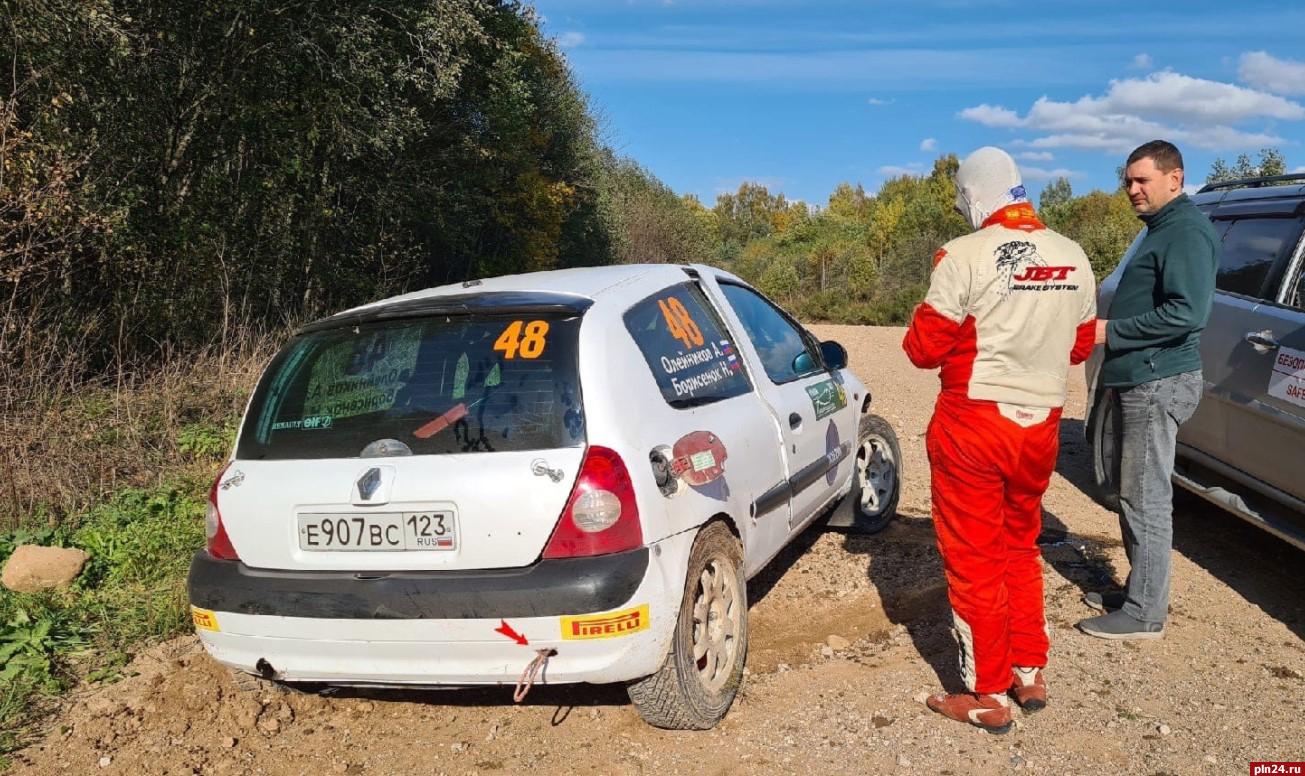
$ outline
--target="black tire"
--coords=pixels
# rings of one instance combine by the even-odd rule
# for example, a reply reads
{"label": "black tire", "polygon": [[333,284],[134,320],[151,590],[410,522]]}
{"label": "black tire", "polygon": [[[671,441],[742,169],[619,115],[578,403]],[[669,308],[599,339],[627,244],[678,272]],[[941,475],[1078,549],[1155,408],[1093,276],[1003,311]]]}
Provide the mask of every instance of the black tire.
{"label": "black tire", "polygon": [[1112,511],[1119,511],[1119,493],[1118,486],[1120,467],[1119,448],[1122,426],[1114,391],[1106,388],[1101,393],[1096,406],[1091,415],[1091,442],[1094,476],[1096,487],[1096,500],[1103,506]]}
{"label": "black tire", "polygon": [[851,500],[854,519],[851,530],[864,534],[873,534],[883,531],[896,516],[902,485],[902,456],[899,442],[892,425],[878,415],[864,414],[860,420],[857,447],[855,451],[852,488],[848,496]]}
{"label": "black tire", "polygon": [[724,523],[713,522],[701,530],[690,552],[684,593],[669,654],[658,672],[630,683],[626,688],[633,705],[646,722],[661,729],[702,730],[713,728],[727,713],[741,684],[748,642],[748,612],[741,544]]}

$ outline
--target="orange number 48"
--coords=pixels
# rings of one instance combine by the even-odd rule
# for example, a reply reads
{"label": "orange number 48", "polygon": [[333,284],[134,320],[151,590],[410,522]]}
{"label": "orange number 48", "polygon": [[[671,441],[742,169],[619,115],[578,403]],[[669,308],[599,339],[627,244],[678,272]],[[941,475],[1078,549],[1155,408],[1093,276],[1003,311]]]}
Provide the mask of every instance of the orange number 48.
{"label": "orange number 48", "polygon": [[667,323],[668,329],[672,336],[684,343],[686,348],[701,347],[704,343],[704,338],[700,330],[685,307],[677,298],[672,296],[658,302],[660,308]]}
{"label": "orange number 48", "polygon": [[533,359],[539,357],[544,352],[546,344],[546,335],[549,329],[548,321],[536,320],[528,323],[518,320],[512,322],[502,333],[494,343],[493,350],[502,351],[505,359],[511,360],[519,356],[525,359]]}

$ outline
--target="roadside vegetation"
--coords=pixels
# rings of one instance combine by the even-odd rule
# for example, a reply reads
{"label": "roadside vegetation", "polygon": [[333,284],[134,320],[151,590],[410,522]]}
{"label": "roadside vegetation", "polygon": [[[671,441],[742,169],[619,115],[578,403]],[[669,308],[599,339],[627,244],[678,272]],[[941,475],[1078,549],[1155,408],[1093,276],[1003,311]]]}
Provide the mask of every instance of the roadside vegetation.
{"label": "roadside vegetation", "polygon": [[[935,249],[968,229],[953,209],[956,156],[941,156],[927,174],[889,178],[874,192],[841,183],[824,204],[795,202],[750,182],[708,204],[676,193],[637,163],[616,154],[563,57],[527,6],[501,0],[234,3],[191,0],[0,0],[0,32],[14,47],[0,84],[0,564],[23,543],[78,547],[92,554],[87,570],[72,588],[25,596],[0,589],[0,755],[31,740],[50,702],[78,682],[113,682],[140,645],[188,630],[184,577],[191,553],[201,545],[206,489],[229,451],[248,392],[277,342],[299,322],[390,294],[479,277],[535,270],[629,262],[704,262],[731,269],[808,321],[901,325],[922,297]],[[1075,195],[1063,178],[1047,188],[1038,204],[1047,223],[1084,244],[1099,277],[1108,273],[1139,227],[1121,191]],[[1244,157],[1218,174],[1256,167]],[[1283,162],[1275,150],[1255,170]]]}

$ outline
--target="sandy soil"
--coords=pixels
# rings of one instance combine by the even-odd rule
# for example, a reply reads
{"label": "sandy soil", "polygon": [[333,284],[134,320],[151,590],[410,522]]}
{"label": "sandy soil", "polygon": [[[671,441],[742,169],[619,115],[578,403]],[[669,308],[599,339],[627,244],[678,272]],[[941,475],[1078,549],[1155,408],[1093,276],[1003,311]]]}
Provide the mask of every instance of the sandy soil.
{"label": "sandy soil", "polygon": [[521,705],[512,703],[512,689],[437,692],[343,691],[331,697],[244,691],[187,636],[137,656],[130,678],[110,686],[85,688],[69,697],[43,742],[17,754],[11,773],[63,776],[68,773],[181,774],[710,774],[837,773],[864,774],[1247,774],[1249,761],[1305,761],[1305,559],[1300,551],[1193,499],[1180,498],[1177,508],[1172,614],[1163,641],[1115,644],[1091,639],[1071,627],[1090,612],[1080,603],[1084,590],[1100,589],[1127,570],[1115,517],[1091,500],[1090,456],[1081,434],[1084,398],[1081,370],[1076,372],[1063,426],[1061,463],[1045,502],[1044,552],[1047,611],[1053,639],[1049,708],[1032,716],[1017,712],[1017,729],[1001,737],[943,719],[924,708],[923,697],[941,687],[960,688],[949,614],[929,513],[927,469],[922,439],[936,391],[936,376],[913,369],[900,352],[901,329],[817,326],[817,334],[846,344],[855,370],[872,389],[875,409],[893,424],[902,441],[906,482],[898,521],[878,537],[854,537],[812,528],[750,584],[752,642],[745,685],[728,718],[712,732],[666,732],[644,725],[619,687],[535,687]]}

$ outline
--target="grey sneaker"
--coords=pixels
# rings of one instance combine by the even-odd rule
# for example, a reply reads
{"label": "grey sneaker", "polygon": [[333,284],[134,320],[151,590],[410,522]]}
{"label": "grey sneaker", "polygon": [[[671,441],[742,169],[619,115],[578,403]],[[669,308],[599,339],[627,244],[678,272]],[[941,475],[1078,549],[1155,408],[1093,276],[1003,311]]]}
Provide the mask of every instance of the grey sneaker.
{"label": "grey sneaker", "polygon": [[1076,624],[1077,628],[1087,634],[1099,638],[1115,640],[1132,640],[1159,639],[1163,637],[1164,627],[1162,623],[1144,623],[1121,611],[1116,611],[1082,620]]}
{"label": "grey sneaker", "polygon": [[1126,593],[1121,590],[1103,592],[1089,592],[1085,594],[1083,601],[1089,607],[1096,610],[1109,612],[1121,609],[1125,603]]}

